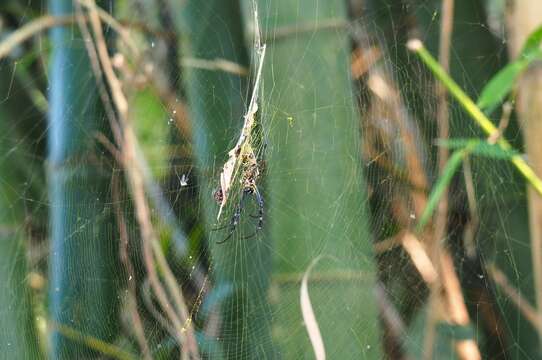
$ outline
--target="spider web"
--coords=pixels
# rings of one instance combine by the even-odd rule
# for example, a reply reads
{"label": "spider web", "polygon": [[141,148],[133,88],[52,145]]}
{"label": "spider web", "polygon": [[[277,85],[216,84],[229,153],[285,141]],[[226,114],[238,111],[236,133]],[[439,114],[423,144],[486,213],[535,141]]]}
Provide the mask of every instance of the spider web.
{"label": "spider web", "polygon": [[[239,358],[272,356],[291,358],[313,356],[299,351],[312,350],[300,312],[299,291],[303,274],[313,259],[321,259],[309,281],[312,304],[329,358],[357,353],[369,358],[383,358],[382,343],[412,358],[421,358],[427,322],[429,289],[406,247],[388,241],[405,229],[413,230],[419,219],[417,196],[427,194],[438,178],[436,151],[438,97],[434,77],[404,47],[409,36],[421,38],[434,55],[438,52],[440,1],[370,2],[359,12],[351,6],[349,25],[320,18],[315,24],[304,21],[300,2],[295,2],[287,19],[277,18],[273,1],[260,8],[262,36],[269,47],[263,70],[254,149],[262,171],[256,184],[264,202],[263,230],[257,231],[259,205],[253,195],[244,198],[238,224],[226,242],[232,218],[242,200],[243,188],[235,181],[218,223],[219,206],[213,198],[228,152],[237,142],[253,91],[255,56],[250,46],[254,27],[251,2],[241,11],[248,53],[230,57],[240,33],[222,33],[223,13],[209,13],[204,24],[217,39],[230,39],[214,47],[187,54],[186,37],[176,45],[159,31],[179,30],[149,1],[136,1],[137,7],[120,1],[114,15],[120,19],[131,19],[130,35],[141,51],[141,58],[133,58],[120,37],[114,40],[119,52],[112,57],[129,100],[131,116],[152,183],[146,187],[154,227],[172,271],[185,296],[201,354],[205,357]],[[472,334],[485,358],[534,359],[539,356],[538,335],[512,297],[520,293],[524,302],[535,304],[524,181],[507,162],[472,156],[450,183],[447,245],[462,286]],[[23,99],[28,105],[13,124],[2,120],[6,129],[0,137],[6,150],[0,157],[0,162],[11,162],[17,153],[25,181],[17,184],[13,197],[5,196],[26,246],[28,275],[14,281],[29,283],[37,317],[38,338],[45,349],[50,327],[47,298],[50,263],[57,254],[50,250],[48,217],[54,202],[45,192],[46,124],[49,44],[45,33],[17,48],[0,64],[4,78],[0,106],[12,106]],[[451,75],[474,99],[493,74],[506,63],[506,38],[498,11],[479,2],[456,2],[459,23],[455,23],[451,52]],[[179,357],[179,348],[168,319],[144,276],[147,268],[133,253],[138,306],[154,359]],[[122,335],[109,342],[130,354],[140,354],[130,315],[129,273],[121,263],[108,270],[122,273],[119,321]],[[305,72],[323,63],[332,68],[351,65],[354,89],[346,95],[319,93],[327,81],[324,75],[314,84]],[[341,141],[305,125],[329,121],[341,133],[355,134],[361,157],[348,147],[343,154],[354,159],[347,171],[340,167],[343,158],[329,150]],[[30,3],[3,8],[1,33],[6,34],[45,10]],[[484,138],[481,132],[454,101],[448,102],[452,138]],[[351,316],[365,325],[331,344],[332,327],[341,328],[341,319],[332,316],[336,308],[349,308],[352,296],[360,296]],[[453,342],[462,336],[444,321],[438,322],[434,349],[445,358],[454,358]],[[124,191],[117,201],[123,209],[132,252],[138,252],[139,231],[131,196]],[[343,40],[338,63],[331,55],[317,52],[321,32]],[[366,266],[362,270],[336,259],[351,259],[351,246],[336,250],[334,242],[350,244],[352,235],[365,236],[356,258]],[[66,241],[80,233],[92,238],[96,220],[112,214],[102,209],[92,218],[81,218]],[[214,128],[202,129],[199,120],[206,109],[222,109]],[[521,133],[513,116],[504,134],[521,152]],[[82,267],[75,267],[76,277],[92,284],[107,280]],[[97,204],[94,199],[68,199],[67,208],[88,210]],[[361,184],[343,175],[354,177],[358,167],[364,172],[366,197],[352,191]],[[280,58],[278,49],[290,40],[296,44],[290,58]],[[116,224],[110,233],[111,252],[118,253],[120,237]],[[208,89],[204,98],[190,98],[191,87]],[[364,234],[357,221],[366,215],[370,234]],[[204,72],[225,74],[210,85]],[[307,146],[298,153],[289,153],[296,141]],[[185,136],[183,123],[191,123],[192,138]],[[80,357],[98,356],[91,345]],[[91,70],[81,84],[96,83]],[[312,105],[302,101],[306,93],[314,94]],[[369,318],[362,316],[363,305],[373,309]],[[83,317],[93,317],[92,309],[82,309]],[[110,182],[101,197],[116,189]],[[315,8],[330,6],[327,2],[315,1]],[[171,57],[180,58],[178,66],[171,66]],[[69,41],[84,46],[75,34]],[[393,344],[398,333],[401,341],[397,350]],[[334,209],[316,213],[310,207]],[[336,205],[350,197],[353,204]],[[216,137],[201,138],[208,131]],[[81,186],[91,186],[88,177]],[[21,206],[23,216],[13,210]],[[496,124],[500,111],[492,116]],[[1,178],[0,183],[14,186]],[[502,286],[505,277],[509,288]]]}

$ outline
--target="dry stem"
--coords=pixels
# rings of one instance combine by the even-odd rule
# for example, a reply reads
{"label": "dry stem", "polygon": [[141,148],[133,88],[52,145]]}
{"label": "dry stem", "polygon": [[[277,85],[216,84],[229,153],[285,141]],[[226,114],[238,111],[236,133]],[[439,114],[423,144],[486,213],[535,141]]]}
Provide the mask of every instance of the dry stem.
{"label": "dry stem", "polygon": [[[423,357],[430,360],[433,356],[433,348],[435,336],[435,322],[439,316],[436,312],[440,309],[447,309],[452,323],[464,326],[468,326],[470,322],[458,277],[455,271],[452,259],[449,253],[441,244],[447,233],[448,205],[448,191],[445,190],[439,203],[436,216],[431,245],[432,258],[439,274],[439,281],[434,283],[431,287],[429,306],[430,314],[427,321]],[[442,67],[448,72],[450,67],[450,48],[453,26],[454,0],[443,0],[439,48],[439,60]],[[449,138],[449,114],[447,94],[446,90],[442,83],[438,82],[437,87],[438,100],[437,121],[439,138],[444,140]],[[456,341],[455,346],[457,354],[460,359],[469,360],[482,359],[476,342],[472,339]],[[438,158],[439,173],[441,176],[449,159],[449,151],[447,147],[439,147]]]}
{"label": "dry stem", "polygon": [[[117,112],[123,132],[122,144],[119,144],[123,157],[123,164],[125,168],[136,209],[136,216],[140,226],[143,243],[144,260],[151,284],[161,306],[173,323],[176,333],[181,345],[181,353],[183,358],[200,358],[188,311],[181,292],[163,254],[151,222],[150,211],[146,200],[142,170],[138,161],[137,150],[137,139],[128,118],[128,102],[122,90],[122,86],[115,74],[103,35],[101,21],[95,3],[92,1],[87,4],[92,28],[94,33],[97,56],[111,92],[111,96]],[[164,277],[169,293],[173,298],[175,306],[172,306],[167,298],[167,294],[162,286],[156,270],[155,257],[158,265]]]}
{"label": "dry stem", "polygon": [[131,262],[128,249],[129,245],[129,238],[125,218],[121,208],[120,189],[120,185],[116,176],[114,176],[112,182],[112,187],[113,203],[115,210],[116,219],[119,226],[120,242],[120,258],[126,269],[128,277],[127,281],[128,293],[128,304],[130,311],[131,318],[134,328],[135,337],[142,352],[144,359],[148,360],[152,359],[150,348],[146,339],[144,330],[141,318],[137,309],[137,304],[136,277],[132,262]]}

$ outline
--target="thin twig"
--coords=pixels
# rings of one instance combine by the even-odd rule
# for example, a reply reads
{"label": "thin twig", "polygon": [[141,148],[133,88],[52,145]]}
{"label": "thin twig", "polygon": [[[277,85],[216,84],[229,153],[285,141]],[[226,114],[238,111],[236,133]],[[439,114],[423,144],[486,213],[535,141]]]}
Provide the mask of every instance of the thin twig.
{"label": "thin twig", "polygon": [[[377,68],[372,70],[367,82],[368,87],[375,96],[376,107],[383,107],[385,116],[389,118],[388,112],[391,113],[391,117],[394,123],[397,127],[404,147],[405,161],[407,169],[406,173],[408,178],[408,183],[415,185],[410,188],[410,196],[412,200],[414,213],[417,219],[420,217],[427,203],[426,194],[418,189],[428,189],[428,183],[425,169],[423,165],[423,154],[418,146],[419,138],[415,126],[411,120],[406,106],[397,88],[387,77],[384,71]],[[396,139],[390,139],[390,135],[386,134],[386,143],[392,144]]]}
{"label": "thin twig", "polygon": [[407,231],[402,238],[402,245],[406,252],[410,257],[414,265],[420,274],[423,280],[429,285],[433,284],[438,280],[438,275],[434,266],[428,254],[421,241],[419,241],[415,235]]}
{"label": "thin twig", "polygon": [[[84,38],[88,53],[98,86],[100,95],[115,134],[117,144],[123,150],[125,149],[124,142],[114,110],[103,80],[103,73],[100,61],[97,47],[92,40],[88,26],[86,21],[80,21],[79,25]],[[149,274],[155,274],[151,277],[158,300],[174,324],[177,316],[173,310],[167,298],[166,293],[163,289],[155,273],[155,269],[154,260],[151,252],[144,250],[148,248],[143,247],[145,263]],[[122,153],[120,163],[127,168],[132,168],[131,164],[127,167],[126,156]],[[75,5],[76,11],[81,12],[80,4],[76,1]],[[105,48],[105,56],[108,57],[107,50]],[[181,339],[177,337],[180,343],[182,343]],[[113,155],[117,152],[112,150]],[[178,318],[177,323],[181,324]],[[183,328],[179,325],[179,329]],[[103,56],[103,48],[102,53]]]}
{"label": "thin twig", "polygon": [[142,352],[144,360],[152,360],[151,353],[145,334],[141,318],[137,309],[137,304],[136,277],[133,265],[131,261],[128,248],[129,248],[129,239],[127,227],[124,215],[121,207],[120,186],[117,176],[113,176],[112,183],[112,191],[113,203],[116,217],[119,228],[120,242],[119,248],[120,258],[127,272],[128,278],[126,282],[128,289],[128,308],[129,306],[135,337]]}
{"label": "thin twig", "polygon": [[511,114],[513,107],[510,102],[505,102],[502,107],[502,111],[501,118],[499,122],[497,130],[487,138],[488,143],[492,144],[496,144],[500,137],[501,137],[508,126]]}
{"label": "thin twig", "polygon": [[[442,5],[442,13],[439,47],[439,61],[443,69],[448,73],[450,66],[450,46],[453,28],[454,0],[443,0]],[[437,81],[437,89],[438,99],[437,122],[439,139],[446,141],[449,137],[449,113],[447,92],[442,83]],[[445,190],[440,200],[435,221],[435,241],[441,241],[446,233],[448,213],[448,190]],[[438,148],[438,162],[439,176],[443,173],[449,158],[449,149],[445,145]]]}
{"label": "thin twig", "polygon": [[128,30],[118,21],[106,11],[96,5],[93,0],[78,0],[78,4],[79,3],[88,9],[94,9],[99,16],[100,16],[101,20],[113,29],[118,33],[130,50],[135,56],[139,56],[139,52],[138,48],[135,43],[132,39]]}
{"label": "thin twig", "polygon": [[150,312],[152,316],[173,338],[177,339],[178,337],[175,329],[165,316],[164,318],[162,314],[154,304],[152,297],[152,292],[150,283],[148,277],[142,281],[141,288],[141,293],[144,305],[145,305],[146,309]]}
{"label": "thin twig", "polygon": [[[124,132],[122,148],[124,163],[129,182],[134,198],[137,219],[141,229],[144,257],[151,284],[164,310],[173,322],[181,344],[181,352],[184,358],[199,358],[199,353],[188,312],[180,290],[167,263],[150,220],[150,212],[145,195],[143,178],[137,154],[137,140],[133,129],[128,119],[128,102],[122,90],[122,86],[115,74],[103,35],[101,21],[95,3],[91,1],[92,6],[88,6],[90,21],[95,37],[96,48],[104,75],[108,82],[112,97]],[[154,256],[165,279],[170,294],[174,300],[176,313],[170,305],[165,292],[161,285],[155,268]]]}
{"label": "thin twig", "polygon": [[[453,25],[454,0],[443,0],[442,4],[439,49],[439,60],[442,67],[449,72],[450,62],[450,47]],[[435,219],[435,224],[432,238],[433,242],[432,246],[433,250],[432,259],[437,261],[441,241],[446,236],[448,212],[448,189],[446,188],[443,193],[439,202]],[[438,135],[441,140],[445,140],[449,138],[449,114],[447,94],[445,87],[438,81],[436,85],[438,98],[437,113],[437,117]],[[433,357],[433,348],[436,330],[434,316],[428,316],[427,320],[423,354],[425,359],[428,360]],[[438,172],[440,177],[443,174],[447,164],[449,156],[449,149],[443,146],[438,148]],[[431,312],[436,310],[437,292],[441,285],[436,283],[431,286],[430,298],[435,301],[429,301]]]}
{"label": "thin twig", "polygon": [[62,16],[56,16],[46,15],[32,21],[9,34],[0,44],[0,59],[6,57],[12,50],[25,41],[33,36],[50,28],[69,24],[74,22],[74,18],[72,15]]}
{"label": "thin twig", "polygon": [[[82,12],[81,6],[76,1],[75,5],[76,17],[78,25],[82,35],[89,59],[92,70],[94,74],[98,91],[106,115],[109,121],[112,132],[116,142],[120,146],[122,143],[122,137],[120,127],[112,104],[108,93],[106,84],[104,82],[103,75],[96,47],[94,43],[86,20]],[[121,158],[122,157],[116,147],[112,145],[106,137],[102,134],[98,134],[98,140],[102,142],[114,157],[122,164]]]}
{"label": "thin twig", "polygon": [[[466,327],[471,323],[462,292],[460,283],[455,270],[451,255],[443,250],[440,262],[441,266],[441,279],[447,303],[448,314],[452,323]],[[455,349],[459,359],[468,360],[477,360],[482,358],[476,342],[474,339],[462,339],[455,342]]]}
{"label": "thin twig", "polygon": [[[78,18],[73,15],[56,16],[50,15],[44,15],[15,30],[0,43],[0,60],[6,56],[15,48],[30,38],[42,32],[54,27],[72,24],[77,21],[87,21],[86,17]],[[129,36],[129,32],[115,19],[102,9],[97,10],[103,21],[107,23],[112,28],[119,33],[128,46],[137,54],[137,48]],[[81,0],[77,2],[87,6],[89,1]]]}
{"label": "thin twig", "polygon": [[476,250],[475,235],[479,225],[478,207],[476,197],[474,184],[469,156],[464,158],[462,166],[469,210],[469,220],[465,228],[463,241],[466,255],[471,259],[476,256]]}

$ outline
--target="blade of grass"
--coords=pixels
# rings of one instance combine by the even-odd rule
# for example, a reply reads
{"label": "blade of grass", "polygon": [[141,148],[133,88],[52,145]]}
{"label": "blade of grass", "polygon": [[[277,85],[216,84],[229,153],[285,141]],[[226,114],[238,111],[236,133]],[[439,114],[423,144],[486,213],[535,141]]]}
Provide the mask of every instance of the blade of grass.
{"label": "blade of grass", "polygon": [[454,138],[456,139],[442,140],[440,139],[435,143],[439,146],[443,146],[452,149],[460,149],[468,147],[471,147],[471,154],[490,158],[507,160],[515,156],[519,155],[519,153],[513,149],[505,150],[498,146],[499,145],[492,144],[487,141],[481,139],[471,138]]}
{"label": "blade of grass", "polygon": [[468,154],[468,148],[463,148],[463,149],[455,151],[450,157],[435,185],[429,196],[427,204],[416,228],[419,233],[427,225],[441,198],[444,192],[450,183],[454,175],[464,159]]}
{"label": "blade of grass", "polygon": [[437,145],[460,150],[455,151],[446,164],[441,175],[438,179],[429,196],[428,201],[417,226],[417,231],[421,231],[426,226],[430,219],[446,189],[449,185],[454,175],[461,164],[465,157],[471,154],[498,159],[511,159],[516,156],[520,155],[513,149],[503,149],[497,145],[488,143],[489,142],[479,139],[450,139],[448,140],[438,140]]}
{"label": "blade of grass", "polygon": [[483,89],[477,103],[478,107],[486,111],[492,111],[496,105],[500,103],[511,90],[519,77],[529,66],[533,61],[542,59],[542,51],[539,46],[542,40],[542,25],[531,33],[525,42],[519,55],[515,61],[507,65],[494,76]]}

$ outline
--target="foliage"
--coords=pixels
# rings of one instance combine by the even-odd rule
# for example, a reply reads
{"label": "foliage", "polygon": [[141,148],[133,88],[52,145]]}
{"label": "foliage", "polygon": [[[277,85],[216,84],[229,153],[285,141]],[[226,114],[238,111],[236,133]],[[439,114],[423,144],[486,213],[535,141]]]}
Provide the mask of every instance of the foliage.
{"label": "foliage", "polygon": [[[0,6],[0,60],[0,284],[1,357],[18,358],[145,358],[301,358],[313,353],[316,358],[465,358],[461,345],[473,345],[487,358],[523,358],[516,348],[532,357],[539,353],[536,331],[542,329],[531,278],[539,276],[525,258],[530,251],[524,186],[542,194],[542,181],[523,152],[516,116],[505,111],[498,127],[491,118],[504,100],[521,92],[519,79],[541,60],[542,27],[533,30],[517,58],[505,64],[505,43],[497,39],[496,26],[482,0],[455,3],[449,71],[433,57],[446,15],[441,0],[416,0],[407,6],[400,0],[339,1],[281,0],[170,0],[102,2],[91,0],[50,0],[46,11],[41,1],[8,1]],[[450,135],[438,138],[443,112],[450,123]],[[408,41],[415,34],[424,39]]]}

